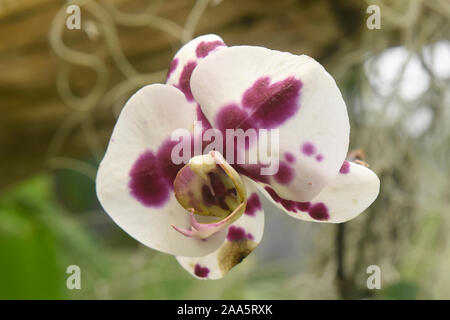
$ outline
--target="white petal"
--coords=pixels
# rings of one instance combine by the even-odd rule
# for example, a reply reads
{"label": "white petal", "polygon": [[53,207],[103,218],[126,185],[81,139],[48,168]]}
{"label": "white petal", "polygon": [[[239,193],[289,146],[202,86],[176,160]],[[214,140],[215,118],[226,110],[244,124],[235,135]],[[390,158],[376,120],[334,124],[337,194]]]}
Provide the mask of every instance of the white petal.
{"label": "white petal", "polygon": [[[299,201],[309,201],[334,179],[347,153],[349,138],[349,123],[345,103],[335,81],[317,61],[305,55],[298,56],[260,47],[244,46],[236,46],[222,49],[200,61],[192,74],[191,87],[194,98],[200,104],[205,115],[214,127],[221,129],[232,128],[279,129],[279,146],[272,154],[272,161],[279,160],[280,166],[277,174],[262,176],[252,168],[250,176],[254,179],[270,184],[277,193],[287,199]],[[254,153],[257,149],[255,143],[247,152]]]}
{"label": "white petal", "polygon": [[122,111],[113,132],[108,148],[98,170],[96,182],[97,195],[104,209],[123,230],[145,245],[157,250],[171,254],[191,256],[202,256],[215,250],[222,244],[226,234],[222,232],[211,237],[208,242],[187,238],[174,230],[171,224],[186,228],[190,226],[188,212],[179,205],[172,191],[174,177],[183,163],[175,167],[170,157],[173,145],[178,142],[171,141],[171,133],[176,129],[182,128],[191,129],[196,117],[194,107],[186,101],[184,96],[178,89],[167,85],[156,84],[142,88],[129,99]]}
{"label": "white petal", "polygon": [[283,210],[291,216],[303,220],[321,222],[339,223],[348,221],[356,217],[371,205],[375,200],[379,193],[380,183],[379,179],[375,173],[366,167],[349,161],[345,161],[337,177],[327,186],[309,203],[300,203],[279,198],[273,192],[266,188],[263,192],[276,206]]}
{"label": "white petal", "polygon": [[194,258],[181,256],[176,257],[181,266],[194,276],[200,279],[218,279],[224,276],[235,266],[243,260],[260,242],[263,236],[264,222],[264,214],[259,195],[253,183],[250,179],[243,177],[247,188],[248,202],[246,212],[235,222],[227,228],[227,238],[220,248],[213,252],[203,257],[198,257]]}

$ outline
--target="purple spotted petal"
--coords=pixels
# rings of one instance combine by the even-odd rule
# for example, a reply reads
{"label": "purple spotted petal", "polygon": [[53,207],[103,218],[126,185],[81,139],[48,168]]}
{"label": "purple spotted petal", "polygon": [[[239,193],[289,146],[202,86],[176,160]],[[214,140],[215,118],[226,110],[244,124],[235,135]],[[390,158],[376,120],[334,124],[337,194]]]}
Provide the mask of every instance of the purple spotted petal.
{"label": "purple spotted petal", "polygon": [[171,228],[171,223],[185,229],[190,226],[189,215],[184,208],[180,206],[173,193],[173,181],[180,167],[171,161],[170,155],[175,143],[169,139],[175,129],[184,128],[191,129],[196,117],[195,106],[187,102],[183,93],[172,86],[156,84],[142,88],[130,98],[123,109],[115,126],[108,148],[99,168],[96,180],[97,195],[102,206],[115,222],[127,233],[145,245],[157,250],[172,254],[182,254],[186,256],[201,256],[214,251],[221,245],[227,235],[225,230],[214,235],[205,243],[197,239],[186,238]]}
{"label": "purple spotted petal", "polygon": [[175,55],[169,66],[168,73],[166,80],[167,84],[175,86],[184,93],[187,100],[192,103],[195,103],[190,86],[190,79],[192,73],[199,61],[221,49],[226,47],[222,39],[216,35],[211,34],[201,36],[194,39],[185,44]]}
{"label": "purple spotted petal", "polygon": [[[235,170],[269,186],[283,199],[299,202],[307,202],[317,196],[324,187],[331,182],[338,173],[348,151],[349,133],[349,123],[345,103],[335,82],[320,64],[306,55],[298,56],[258,47],[244,46],[236,46],[219,50],[199,61],[191,77],[191,91],[196,101],[201,105],[203,113],[210,123],[221,130],[237,128],[254,129],[259,133],[264,129],[279,129],[279,144],[272,154],[272,160],[280,162],[279,171],[264,176],[260,170],[264,162],[241,165]],[[258,143],[254,143],[237,152],[258,157]]]}
{"label": "purple spotted petal", "polygon": [[378,177],[369,169],[364,166],[348,161],[346,161],[348,168],[338,175],[335,180],[322,190],[321,193],[309,202],[297,202],[281,198],[270,186],[265,186],[263,189],[268,198],[278,207],[286,212],[291,216],[299,219],[311,221],[339,223],[353,219],[366,209],[376,198],[379,192],[380,183]]}
{"label": "purple spotted petal", "polygon": [[213,41],[203,41],[198,44],[195,50],[197,58],[203,58],[210,54],[210,53],[218,47],[222,46],[226,46],[225,45],[222,40],[217,40]]}

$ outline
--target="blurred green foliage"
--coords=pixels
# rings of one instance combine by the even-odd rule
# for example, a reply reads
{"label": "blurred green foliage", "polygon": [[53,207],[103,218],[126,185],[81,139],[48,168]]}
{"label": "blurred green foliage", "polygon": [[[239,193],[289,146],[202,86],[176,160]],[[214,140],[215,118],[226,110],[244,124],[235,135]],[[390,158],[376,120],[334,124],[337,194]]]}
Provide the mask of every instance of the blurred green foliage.
{"label": "blurred green foliage", "polygon": [[0,204],[0,227],[1,231],[0,236],[0,281],[0,299],[22,299],[39,298],[46,299],[63,297],[62,288],[62,277],[56,238],[56,234],[46,222],[44,216],[48,207],[45,197],[48,192],[42,179],[37,180],[20,187],[18,190],[2,197]]}
{"label": "blurred green foliage", "polygon": [[71,261],[81,261],[101,275],[106,274],[107,270],[105,261],[103,256],[99,254],[99,247],[88,232],[59,206],[52,193],[52,179],[50,175],[40,175],[27,181],[3,194],[0,199],[0,299],[59,299],[69,297],[65,284],[66,275],[65,270]]}

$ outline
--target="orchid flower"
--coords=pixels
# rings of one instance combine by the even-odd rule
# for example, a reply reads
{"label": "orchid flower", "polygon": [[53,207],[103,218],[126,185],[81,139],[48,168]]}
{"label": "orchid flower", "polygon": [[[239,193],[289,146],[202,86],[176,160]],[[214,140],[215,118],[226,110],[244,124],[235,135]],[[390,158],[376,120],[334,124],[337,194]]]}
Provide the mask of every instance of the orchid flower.
{"label": "orchid flower", "polygon": [[[131,236],[150,248],[174,255],[183,268],[199,279],[217,279],[222,277],[252,252],[260,242],[263,236],[264,218],[261,196],[292,217],[308,221],[340,223],[353,219],[366,209],[377,197],[380,183],[378,177],[364,165],[346,160],[348,150],[350,126],[345,103],[333,78],[317,61],[305,55],[299,56],[255,46],[226,46],[220,37],[213,35],[203,35],[185,44],[177,53],[171,63],[165,84],[154,84],[143,87],[130,98],[122,110],[114,129],[105,155],[99,167],[96,181],[97,195],[104,209],[119,226]],[[277,149],[270,152],[270,159],[278,159],[278,170],[270,175],[261,173],[266,164],[259,158],[256,163],[233,163],[225,156],[226,150],[205,148],[205,132],[208,128],[224,133],[228,129],[277,130],[279,137]],[[181,151],[190,154],[186,162],[173,161],[173,155],[177,153],[181,138],[189,140],[194,145],[201,139],[200,150]],[[248,157],[258,147],[254,144],[246,144],[244,148],[231,150]],[[174,139],[172,133],[183,127],[187,133],[179,139]],[[201,121],[203,130],[195,133],[194,124]]]}

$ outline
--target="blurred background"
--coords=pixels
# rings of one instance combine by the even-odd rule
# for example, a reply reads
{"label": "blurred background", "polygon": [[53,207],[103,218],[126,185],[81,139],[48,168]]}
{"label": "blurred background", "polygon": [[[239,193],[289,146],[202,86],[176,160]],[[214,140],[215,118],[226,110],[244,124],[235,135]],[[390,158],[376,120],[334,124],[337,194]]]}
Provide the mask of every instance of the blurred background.
{"label": "blurred background", "polygon": [[[0,299],[363,299],[450,299],[450,97],[450,2],[443,0],[350,1],[338,0],[260,0],[146,0],[59,1],[55,0],[0,0]],[[117,116],[128,97],[143,85],[163,81],[173,54],[193,36],[216,32],[229,45],[255,45],[312,56],[323,64],[337,81],[346,101],[352,126],[351,149],[363,149],[367,162],[381,179],[381,192],[375,203],[357,219],[341,225],[317,224],[295,220],[275,209],[266,211],[265,235],[259,247],[241,264],[222,280],[202,281],[193,278],[179,266],[173,257],[144,247],[125,234],[102,210],[95,196],[95,175]],[[81,9],[81,30],[66,28],[67,4],[78,4]],[[68,290],[66,268],[73,263],[81,268],[81,290]],[[378,265],[381,269],[381,290],[369,290],[366,285],[368,265]],[[366,11],[369,5],[380,6],[381,29],[369,29],[366,22],[371,14]]]}

